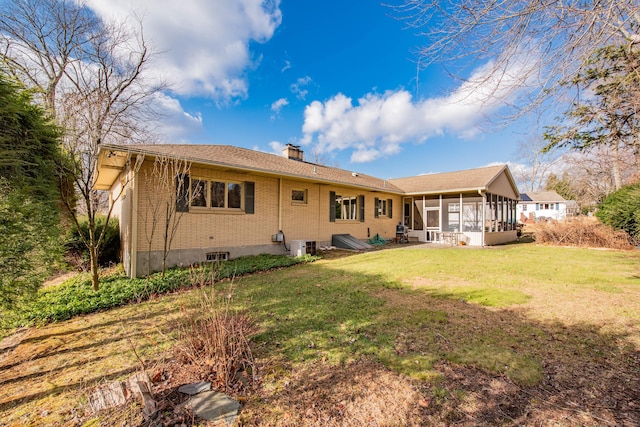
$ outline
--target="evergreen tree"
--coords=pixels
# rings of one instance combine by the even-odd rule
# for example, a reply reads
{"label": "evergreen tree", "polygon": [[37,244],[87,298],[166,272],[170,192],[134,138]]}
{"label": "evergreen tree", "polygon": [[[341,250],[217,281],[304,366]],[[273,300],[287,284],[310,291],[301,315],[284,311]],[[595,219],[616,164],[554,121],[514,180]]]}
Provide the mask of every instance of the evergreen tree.
{"label": "evergreen tree", "polygon": [[567,172],[564,172],[560,178],[555,174],[550,174],[546,182],[545,190],[553,190],[565,199],[568,200],[576,200],[576,195],[572,187],[571,181]]}
{"label": "evergreen tree", "polygon": [[640,142],[638,138],[640,130],[640,49],[633,44],[616,46],[608,46],[597,50],[575,77],[564,84],[575,88],[578,95],[575,101],[562,119],[562,125],[548,127],[545,137],[549,143],[545,149],[560,146],[567,146],[581,151],[604,145],[611,147],[611,169],[616,189],[620,189],[624,183],[623,164],[625,153],[629,152],[635,159],[631,160],[637,173],[640,162]]}
{"label": "evergreen tree", "polygon": [[640,183],[630,185],[626,186],[611,194],[602,202],[596,215],[603,223],[610,225],[615,228],[625,230],[637,241],[640,239]]}
{"label": "evergreen tree", "polygon": [[59,227],[59,181],[56,164],[60,158],[58,134],[57,128],[47,119],[40,108],[32,104],[29,94],[0,73],[0,311],[17,303],[35,292],[43,280],[50,272],[61,251]]}

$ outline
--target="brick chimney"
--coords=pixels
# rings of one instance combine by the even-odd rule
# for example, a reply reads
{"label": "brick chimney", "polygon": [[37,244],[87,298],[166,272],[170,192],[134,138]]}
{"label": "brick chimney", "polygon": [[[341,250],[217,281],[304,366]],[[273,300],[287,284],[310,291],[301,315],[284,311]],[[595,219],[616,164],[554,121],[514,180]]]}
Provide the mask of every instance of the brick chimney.
{"label": "brick chimney", "polygon": [[282,153],[283,157],[286,157],[293,160],[303,161],[303,152],[300,148],[300,146],[296,146],[291,144],[287,144],[283,149]]}

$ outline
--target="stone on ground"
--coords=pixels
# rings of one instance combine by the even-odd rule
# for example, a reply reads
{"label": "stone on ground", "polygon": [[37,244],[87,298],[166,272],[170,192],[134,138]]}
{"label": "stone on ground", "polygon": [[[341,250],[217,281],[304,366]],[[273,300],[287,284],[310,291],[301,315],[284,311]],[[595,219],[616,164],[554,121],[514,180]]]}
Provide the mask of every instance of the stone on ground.
{"label": "stone on ground", "polygon": [[179,392],[190,395],[194,395],[205,391],[209,391],[211,388],[211,383],[202,381],[199,382],[183,385],[178,388]]}
{"label": "stone on ground", "polygon": [[224,419],[227,425],[232,425],[238,414],[240,407],[240,403],[230,398],[223,393],[212,391],[206,391],[190,397],[187,403],[192,409],[194,415],[204,420],[215,421]]}

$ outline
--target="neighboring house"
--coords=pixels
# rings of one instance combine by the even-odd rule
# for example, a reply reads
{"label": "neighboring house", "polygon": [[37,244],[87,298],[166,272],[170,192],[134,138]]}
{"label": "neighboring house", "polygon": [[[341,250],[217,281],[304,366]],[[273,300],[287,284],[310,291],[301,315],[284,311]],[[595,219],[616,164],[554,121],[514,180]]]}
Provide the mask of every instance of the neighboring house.
{"label": "neighboring house", "polygon": [[[174,218],[179,218],[167,257],[167,266],[186,265],[196,262],[263,253],[282,254],[304,246],[302,250],[331,245],[338,235],[349,235],[362,241],[377,236],[387,239],[394,239],[398,222],[407,227],[410,238],[419,241],[443,241],[476,245],[490,245],[516,240],[515,220],[518,191],[507,165],[463,171],[387,180],[337,168],[305,162],[299,147],[288,145],[281,156],[231,146],[213,145],[101,145],[98,163],[98,178],[94,188],[110,191],[114,215],[119,218],[125,270],[133,277],[160,269],[164,252],[165,213],[175,209]],[[168,177],[169,186],[160,186],[154,178],[159,159],[173,159],[189,165],[188,169]]]}
{"label": "neighboring house", "polygon": [[519,222],[526,223],[549,220],[564,220],[575,214],[576,206],[576,202],[571,200],[567,200],[554,191],[521,193],[521,199],[518,204],[517,211]]}

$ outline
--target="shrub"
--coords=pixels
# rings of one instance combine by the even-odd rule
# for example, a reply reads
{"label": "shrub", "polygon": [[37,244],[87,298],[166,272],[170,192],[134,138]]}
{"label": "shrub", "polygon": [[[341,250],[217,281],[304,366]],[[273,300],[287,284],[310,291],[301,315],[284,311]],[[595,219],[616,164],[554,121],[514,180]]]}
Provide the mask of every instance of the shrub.
{"label": "shrub", "polygon": [[640,239],[640,183],[636,183],[624,187],[617,191],[611,194],[602,202],[596,215],[602,222],[613,227],[613,228],[625,231],[637,241]]}
{"label": "shrub", "polygon": [[58,215],[51,207],[32,198],[24,191],[12,190],[6,185],[4,178],[0,178],[0,319],[3,315],[3,311],[8,310],[24,300],[28,300],[36,296],[41,283],[52,273],[61,257],[61,239],[59,239]]}
{"label": "shrub", "polygon": [[533,235],[534,239],[538,242],[556,245],[569,246],[598,247],[616,249],[633,249],[630,237],[625,231],[615,230],[611,227],[604,224],[594,218],[582,218],[564,222],[556,222],[536,223]]}
{"label": "shrub", "polygon": [[[98,263],[102,268],[111,264],[117,264],[120,260],[120,240],[119,225],[117,219],[112,218],[107,222],[104,216],[96,217],[96,232],[99,235],[106,226],[105,234],[102,242],[99,248]],[[89,225],[87,220],[79,222],[79,228],[74,226],[65,244],[67,258],[71,264],[84,270],[89,270],[89,252],[81,237],[89,235]]]}
{"label": "shrub", "polygon": [[201,286],[192,307],[182,307],[182,313],[177,328],[179,345],[175,347],[178,362],[197,366],[203,378],[211,382],[214,388],[226,392],[233,392],[253,386],[257,383],[256,365],[249,344],[249,336],[255,332],[254,322],[246,312],[234,312],[229,308],[233,293],[233,281],[230,282],[228,289],[222,292],[217,292],[214,286],[205,287],[205,285],[217,281],[217,270],[199,267],[192,270],[192,286]]}

